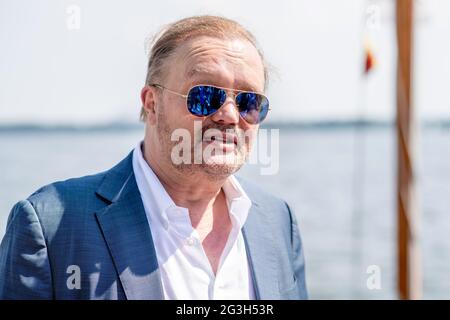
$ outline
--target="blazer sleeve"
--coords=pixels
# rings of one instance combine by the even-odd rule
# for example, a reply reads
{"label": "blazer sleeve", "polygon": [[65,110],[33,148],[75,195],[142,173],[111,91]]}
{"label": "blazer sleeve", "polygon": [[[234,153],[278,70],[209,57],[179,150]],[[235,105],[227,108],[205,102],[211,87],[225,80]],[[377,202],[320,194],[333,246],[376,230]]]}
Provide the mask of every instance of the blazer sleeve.
{"label": "blazer sleeve", "polygon": [[287,203],[286,202],[287,209],[288,209],[291,221],[291,241],[293,252],[293,264],[294,270],[295,280],[299,288],[300,295],[300,299],[308,299],[308,295],[307,290],[305,274],[305,261],[303,251],[302,242],[298,226],[297,220],[295,215]]}
{"label": "blazer sleeve", "polygon": [[42,227],[34,208],[28,200],[24,200],[17,203],[12,209],[9,216],[7,224],[6,233],[0,245],[0,299],[52,299],[53,294],[52,287],[52,280],[47,248]]}

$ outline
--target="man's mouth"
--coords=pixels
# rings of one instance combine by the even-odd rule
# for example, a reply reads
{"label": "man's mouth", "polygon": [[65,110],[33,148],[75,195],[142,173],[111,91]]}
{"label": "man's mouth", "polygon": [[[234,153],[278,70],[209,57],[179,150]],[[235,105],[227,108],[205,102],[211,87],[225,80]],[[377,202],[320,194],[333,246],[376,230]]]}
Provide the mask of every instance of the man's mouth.
{"label": "man's mouth", "polygon": [[226,133],[216,134],[218,133],[214,134],[205,134],[203,138],[203,142],[205,142],[208,144],[212,143],[216,144],[218,148],[223,148],[223,151],[230,151],[235,149],[238,143],[238,139],[236,135],[234,134]]}
{"label": "man's mouth", "polygon": [[228,133],[223,133],[221,134],[205,134],[203,138],[204,141],[209,142],[210,142],[214,141],[222,143],[233,144],[237,145],[238,141],[237,135]]}

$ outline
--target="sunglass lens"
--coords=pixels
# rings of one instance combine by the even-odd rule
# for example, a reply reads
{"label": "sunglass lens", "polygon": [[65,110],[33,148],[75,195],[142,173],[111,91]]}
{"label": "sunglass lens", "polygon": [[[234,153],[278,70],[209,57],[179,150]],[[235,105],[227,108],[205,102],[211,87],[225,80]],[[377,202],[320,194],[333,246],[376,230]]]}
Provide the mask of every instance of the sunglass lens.
{"label": "sunglass lens", "polygon": [[248,123],[255,124],[261,123],[266,117],[269,109],[269,102],[267,98],[263,95],[255,93],[241,92],[236,97],[236,102],[238,106],[241,115]]}
{"label": "sunglass lens", "polygon": [[189,91],[187,101],[189,111],[193,114],[197,116],[206,116],[210,115],[218,110],[222,106],[226,99],[226,93],[224,90],[211,86],[195,86]]}

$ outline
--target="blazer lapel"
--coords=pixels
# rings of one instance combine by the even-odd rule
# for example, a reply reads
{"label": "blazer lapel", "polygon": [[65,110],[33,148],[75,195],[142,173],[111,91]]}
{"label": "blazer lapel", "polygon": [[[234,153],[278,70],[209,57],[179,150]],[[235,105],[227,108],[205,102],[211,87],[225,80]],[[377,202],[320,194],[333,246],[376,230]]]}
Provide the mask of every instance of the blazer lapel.
{"label": "blazer lapel", "polygon": [[137,185],[133,173],[130,154],[125,160],[107,174],[97,194],[112,203],[95,214],[106,241],[127,299],[164,299],[157,258],[148,222]]}
{"label": "blazer lapel", "polygon": [[[164,299],[156,253],[148,222],[134,175],[132,167],[132,152],[128,157],[107,173],[103,182],[97,191],[97,195],[110,204],[95,214],[109,249],[127,299]],[[270,225],[271,227],[270,214],[254,201],[243,229],[243,233],[252,274],[257,299],[267,300],[280,298],[277,269],[277,249],[271,236]]]}
{"label": "blazer lapel", "polygon": [[256,293],[256,299],[265,300],[276,300],[280,299],[277,270],[277,250],[271,237],[270,227],[272,224],[270,220],[270,215],[261,208],[257,203],[253,202],[253,204],[243,228],[243,234],[252,271],[253,280]]}

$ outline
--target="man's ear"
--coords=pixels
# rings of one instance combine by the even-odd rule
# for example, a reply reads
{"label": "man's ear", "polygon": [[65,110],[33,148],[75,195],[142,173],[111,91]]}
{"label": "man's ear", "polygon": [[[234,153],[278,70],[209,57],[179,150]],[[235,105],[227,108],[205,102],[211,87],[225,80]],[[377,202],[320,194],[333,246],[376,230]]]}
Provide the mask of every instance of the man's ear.
{"label": "man's ear", "polygon": [[156,124],[156,111],[155,107],[157,99],[157,95],[156,88],[147,85],[142,88],[141,93],[141,99],[142,105],[146,114],[146,122],[147,122],[152,125]]}

